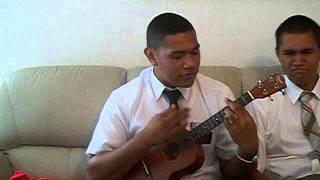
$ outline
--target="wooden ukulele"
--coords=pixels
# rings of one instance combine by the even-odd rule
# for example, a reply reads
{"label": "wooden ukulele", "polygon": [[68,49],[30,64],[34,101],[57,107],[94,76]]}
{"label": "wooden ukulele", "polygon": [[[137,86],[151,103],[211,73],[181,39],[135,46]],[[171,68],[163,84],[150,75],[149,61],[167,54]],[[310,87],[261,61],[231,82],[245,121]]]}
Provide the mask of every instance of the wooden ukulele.
{"label": "wooden ukulele", "polygon": [[[225,114],[224,110],[228,107],[226,107],[221,110],[194,128],[189,131],[185,130],[177,139],[175,143],[171,143],[164,147],[153,148],[147,153],[145,158],[136,164],[127,174],[125,178],[127,180],[145,180],[149,179],[156,180],[175,180],[192,173],[199,169],[202,165],[204,160],[204,153],[201,145],[195,142],[207,135],[217,126],[224,121]],[[263,81],[258,81],[258,84],[252,89],[236,100],[240,105],[244,106],[246,105],[255,99],[260,98],[264,98],[272,94],[285,88],[286,86],[284,78],[280,74],[269,75],[269,78]]]}

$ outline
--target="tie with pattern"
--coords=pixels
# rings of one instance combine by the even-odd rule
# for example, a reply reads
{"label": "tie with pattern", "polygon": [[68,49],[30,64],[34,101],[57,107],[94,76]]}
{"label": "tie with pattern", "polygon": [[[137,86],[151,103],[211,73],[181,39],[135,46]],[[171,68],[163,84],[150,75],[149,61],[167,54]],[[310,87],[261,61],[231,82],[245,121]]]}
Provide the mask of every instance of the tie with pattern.
{"label": "tie with pattern", "polygon": [[313,98],[314,94],[311,92],[306,92],[304,91],[299,98],[299,100],[301,103],[301,118],[305,136],[308,137],[309,140],[314,150],[314,155],[317,155],[314,157],[319,159],[320,155],[320,138],[319,129],[320,131],[318,124],[317,124],[315,115],[309,103],[309,101]]}
{"label": "tie with pattern", "polygon": [[169,107],[173,104],[174,104],[178,107],[176,108],[179,108],[178,101],[179,97],[181,96],[181,92],[178,90],[171,90],[165,89],[163,92],[165,96],[166,96],[169,101],[170,106]]}

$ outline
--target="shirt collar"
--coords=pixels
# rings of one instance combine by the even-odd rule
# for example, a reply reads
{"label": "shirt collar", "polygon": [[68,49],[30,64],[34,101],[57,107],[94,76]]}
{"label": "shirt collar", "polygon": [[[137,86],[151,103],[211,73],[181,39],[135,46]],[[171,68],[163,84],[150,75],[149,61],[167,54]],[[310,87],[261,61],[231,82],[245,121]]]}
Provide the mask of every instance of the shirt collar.
{"label": "shirt collar", "polygon": [[[155,98],[158,100],[162,94],[163,90],[166,89],[172,90],[172,88],[168,87],[165,86],[155,75],[154,70],[154,66],[152,69],[151,76],[150,81],[151,79],[151,86],[153,90]],[[174,89],[178,89],[181,93],[184,99],[188,99],[188,96],[189,98],[191,92],[190,88],[184,88],[178,87]]]}
{"label": "shirt collar", "polygon": [[[300,96],[301,94],[304,90],[299,87],[292,82],[287,76],[288,75],[284,75],[285,81],[287,86],[286,91],[287,95],[288,93],[289,98],[293,104],[295,104]],[[319,80],[318,80],[314,88],[311,92],[318,98],[316,99],[320,99],[320,84]]]}

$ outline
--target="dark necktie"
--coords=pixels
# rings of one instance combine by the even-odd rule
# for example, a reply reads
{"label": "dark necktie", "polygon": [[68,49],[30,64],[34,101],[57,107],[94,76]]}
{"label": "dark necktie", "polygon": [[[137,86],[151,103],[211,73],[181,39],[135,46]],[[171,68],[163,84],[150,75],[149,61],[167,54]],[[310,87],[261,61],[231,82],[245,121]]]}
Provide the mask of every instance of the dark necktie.
{"label": "dark necktie", "polygon": [[301,103],[301,118],[305,136],[308,138],[314,150],[314,153],[318,159],[320,156],[320,131],[318,124],[317,124],[315,115],[309,103],[312,98],[313,98],[314,94],[311,92],[306,92],[304,91],[299,98],[299,100]]}
{"label": "dark necktie", "polygon": [[[180,91],[178,90],[171,90],[165,89],[163,92],[164,96],[165,95],[169,101],[170,105],[169,107],[173,104],[175,104],[179,110],[179,108],[178,101],[180,96],[182,95]],[[212,131],[210,134],[206,135],[205,135],[197,141],[197,143],[204,144],[210,144],[212,136]],[[194,125],[190,124],[190,127],[193,128],[192,126]]]}
{"label": "dark necktie", "polygon": [[164,92],[164,94],[167,98],[169,101],[170,106],[169,107],[173,104],[174,104],[178,107],[176,108],[179,108],[178,101],[179,97],[181,96],[181,92],[178,90],[172,90],[164,89],[163,94]]}

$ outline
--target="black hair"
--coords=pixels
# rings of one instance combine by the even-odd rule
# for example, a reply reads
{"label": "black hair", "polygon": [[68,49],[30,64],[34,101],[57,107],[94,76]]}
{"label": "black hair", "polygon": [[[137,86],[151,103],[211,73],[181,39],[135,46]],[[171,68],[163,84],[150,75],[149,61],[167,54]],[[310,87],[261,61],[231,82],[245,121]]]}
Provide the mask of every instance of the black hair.
{"label": "black hair", "polygon": [[319,48],[320,46],[320,30],[319,23],[318,25],[315,21],[308,17],[303,15],[295,15],[288,18],[283,22],[280,24],[275,33],[276,43],[276,48],[278,49],[280,44],[281,38],[281,36],[285,33],[301,33],[312,32],[316,41],[316,42],[318,45]]}
{"label": "black hair", "polygon": [[172,35],[189,31],[195,31],[194,28],[190,22],[185,18],[177,14],[171,13],[164,13],[159,15],[152,19],[148,26],[146,35],[147,43],[147,47],[151,48],[155,50],[156,50],[163,45],[165,36],[168,35]]}

